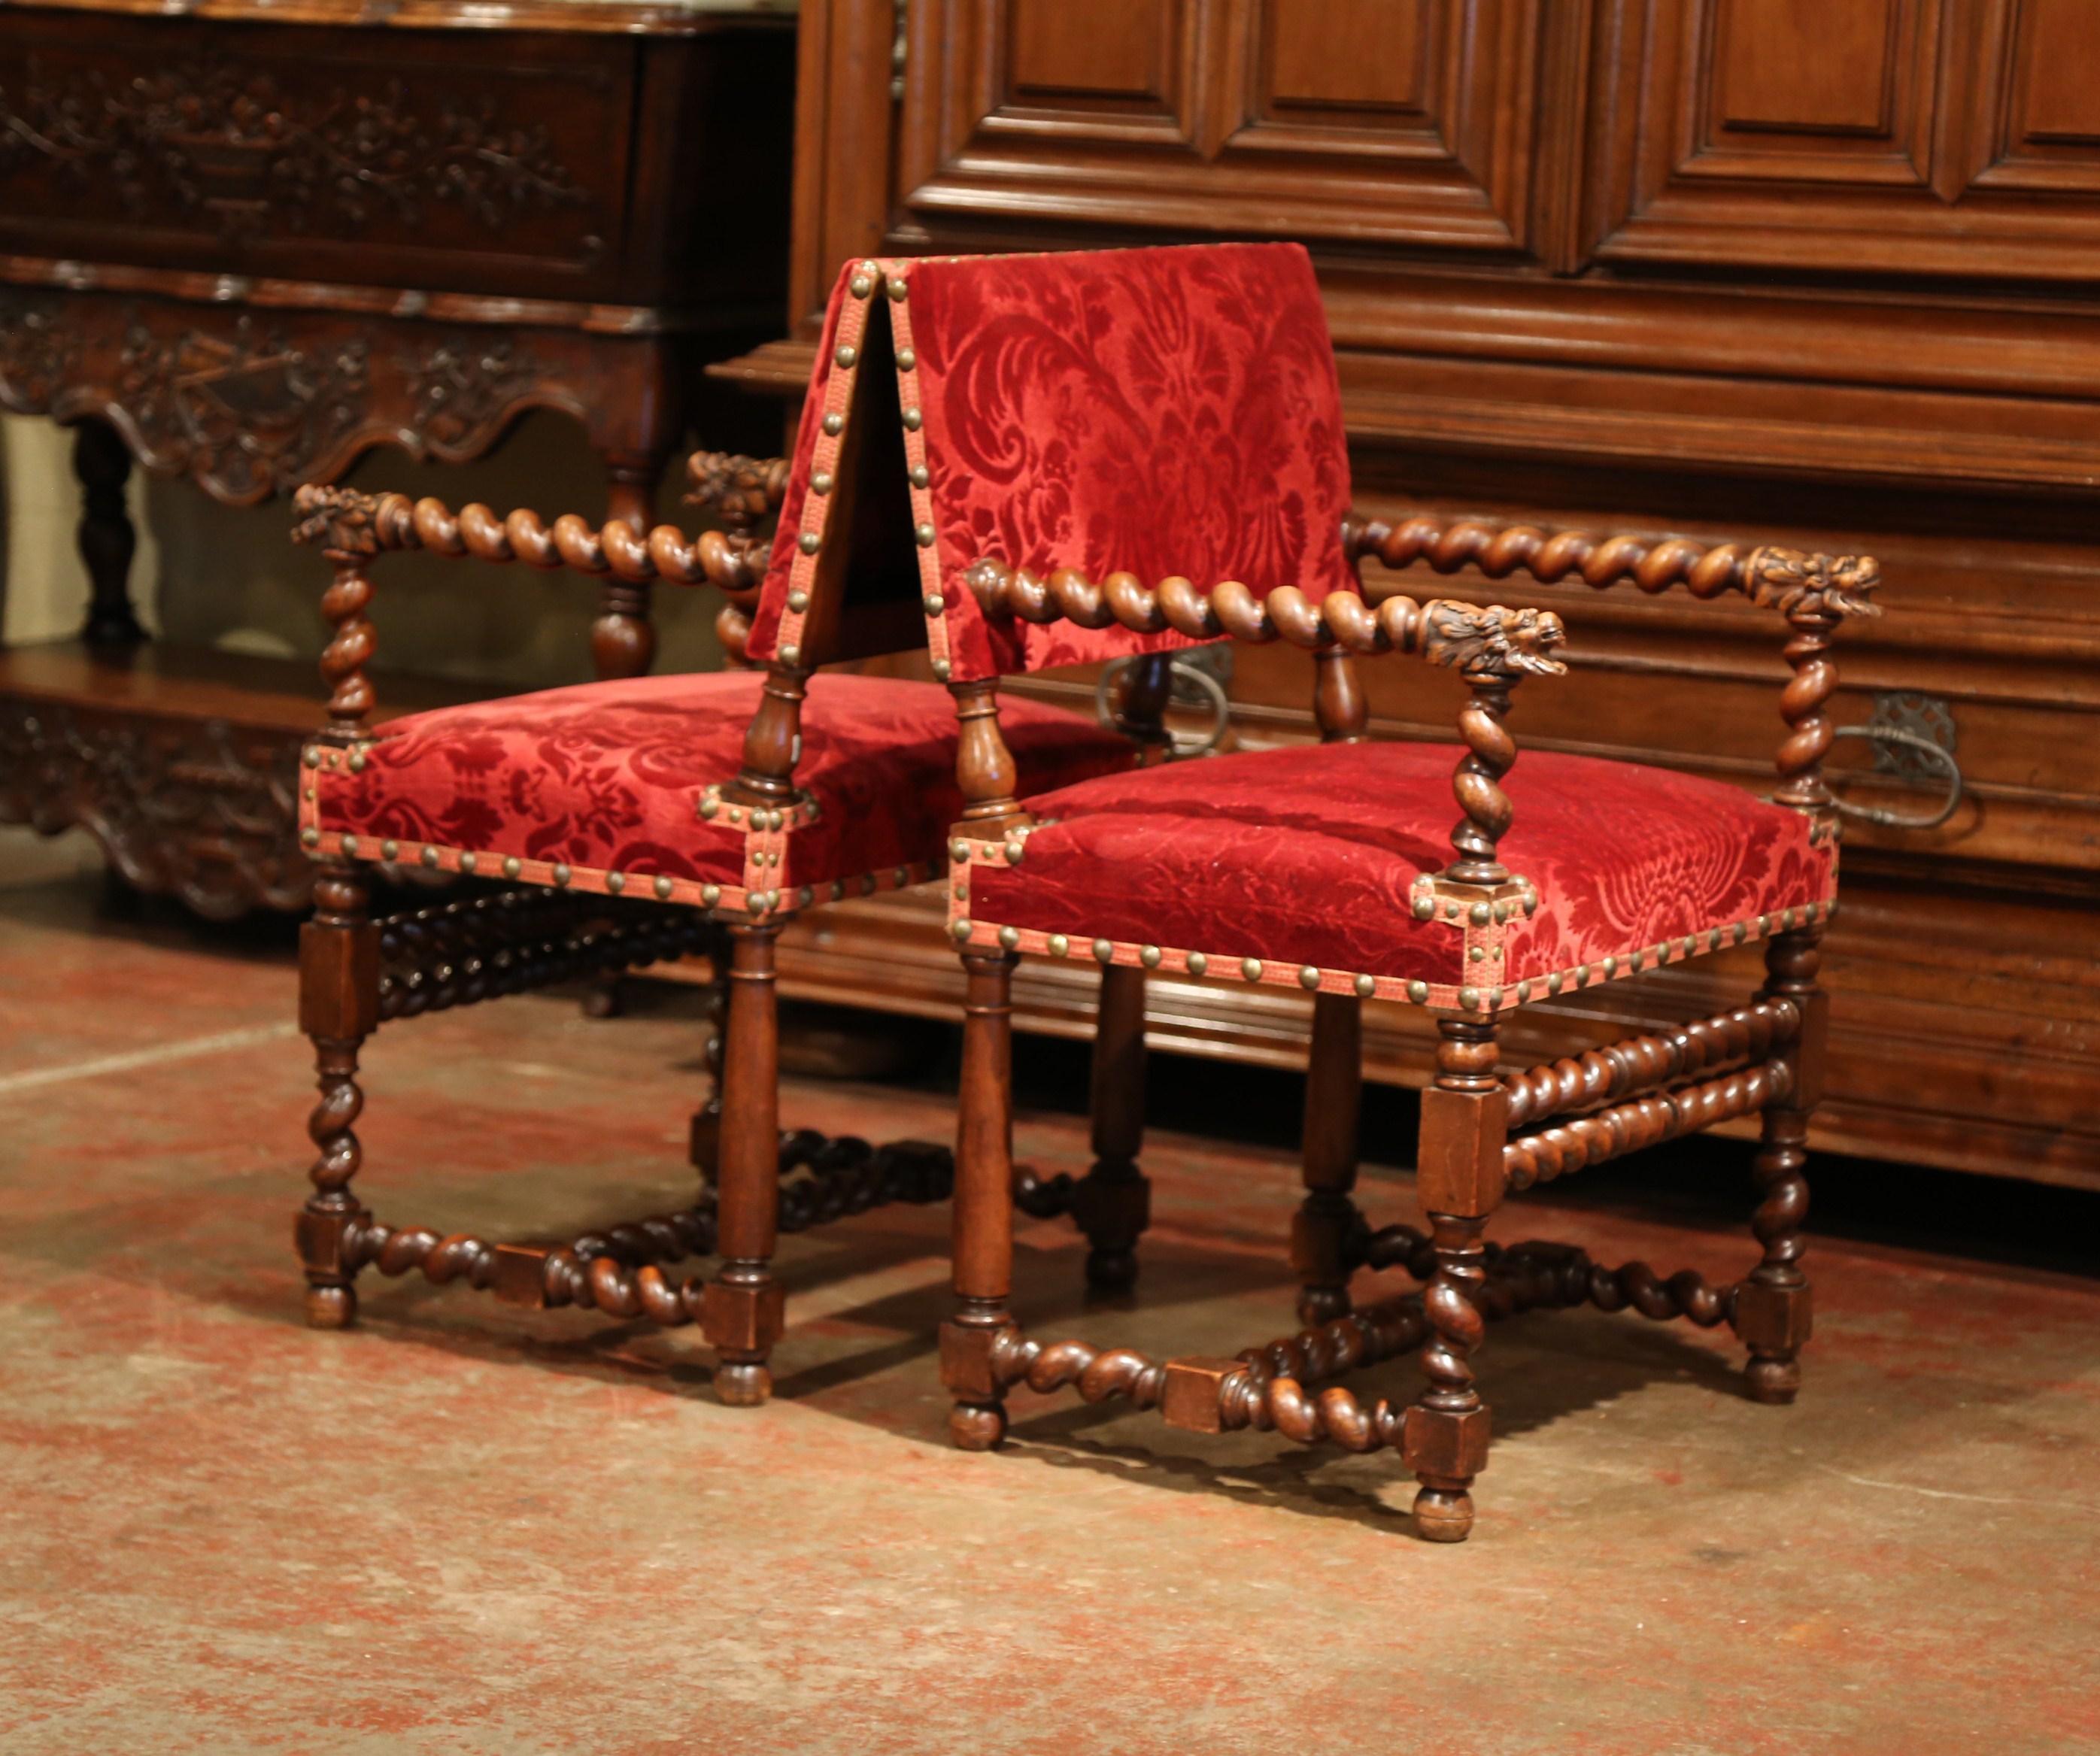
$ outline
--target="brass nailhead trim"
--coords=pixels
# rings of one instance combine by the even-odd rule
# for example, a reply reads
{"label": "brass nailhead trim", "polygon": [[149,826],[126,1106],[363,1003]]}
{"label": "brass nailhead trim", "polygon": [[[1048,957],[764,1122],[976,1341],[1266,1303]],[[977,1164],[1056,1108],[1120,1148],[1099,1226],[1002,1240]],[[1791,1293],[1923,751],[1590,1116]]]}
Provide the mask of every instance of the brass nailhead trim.
{"label": "brass nailhead trim", "polygon": [[910,471],[910,479],[913,487],[923,489],[928,487],[930,482],[929,471],[924,465],[913,466]]}
{"label": "brass nailhead trim", "polygon": [[917,431],[921,426],[923,417],[920,408],[915,406],[905,408],[902,413],[902,424],[907,430]]}
{"label": "brass nailhead trim", "polygon": [[971,933],[971,924],[967,918],[959,918],[951,924],[950,930],[952,936],[959,942],[967,940]]}
{"label": "brass nailhead trim", "polygon": [[932,668],[936,679],[944,682],[950,679],[951,670],[951,663],[946,659],[934,660]]}
{"label": "brass nailhead trim", "polygon": [[699,814],[703,820],[712,820],[717,815],[721,807],[718,796],[710,796],[703,798],[699,806]]}
{"label": "brass nailhead trim", "polygon": [[798,664],[801,656],[799,645],[790,644],[781,647],[779,653],[780,663],[791,668]]}
{"label": "brass nailhead trim", "polygon": [[397,858],[399,852],[399,843],[396,840],[389,839],[382,842],[382,856],[383,859],[390,862]]}
{"label": "brass nailhead trim", "polygon": [[673,893],[673,881],[669,876],[660,876],[655,879],[653,886],[655,895],[660,899],[668,900]]}
{"label": "brass nailhead trim", "polygon": [[1242,960],[1241,972],[1243,978],[1250,982],[1260,980],[1264,966],[1260,960],[1250,957]]}
{"label": "brass nailhead trim", "polygon": [[915,368],[915,352],[908,347],[897,351],[896,363],[899,369],[908,372]]}
{"label": "brass nailhead trim", "polygon": [[1374,977],[1368,974],[1359,974],[1355,979],[1356,993],[1361,998],[1370,998],[1375,992],[1375,982]]}
{"label": "brass nailhead trim", "polygon": [[435,846],[427,845],[423,847],[420,856],[421,863],[426,867],[435,868],[439,865],[441,858],[439,851]]}
{"label": "brass nailhead trim", "polygon": [[939,616],[945,612],[945,600],[940,594],[929,593],[922,598],[922,606],[928,616]]}
{"label": "brass nailhead trim", "polygon": [[1011,926],[1000,929],[998,937],[1000,946],[1004,949],[1012,951],[1019,943],[1019,933],[1017,929]]}
{"label": "brass nailhead trim", "polygon": [[315,828],[309,827],[302,832],[301,840],[303,845],[310,848],[317,846],[320,840],[320,832]]}
{"label": "brass nailhead trim", "polygon": [[1416,980],[1409,982],[1407,991],[1410,999],[1419,1004],[1427,1001],[1428,992],[1427,985],[1423,981]]}
{"label": "brass nailhead trim", "polygon": [[1198,951],[1188,953],[1185,960],[1186,967],[1189,973],[1200,977],[1205,973],[1207,967],[1207,959],[1205,954]]}
{"label": "brass nailhead trim", "polygon": [[843,368],[851,368],[856,363],[858,356],[857,349],[849,344],[840,344],[836,347],[834,358],[838,366]]}
{"label": "brass nailhead trim", "polygon": [[907,297],[907,284],[905,279],[900,276],[890,276],[887,282],[886,289],[889,298],[894,302],[904,302]]}
{"label": "brass nailhead trim", "polygon": [[804,531],[799,536],[798,540],[802,554],[813,555],[818,552],[822,543],[821,534],[814,531]]}
{"label": "brass nailhead trim", "polygon": [[506,858],[503,863],[503,871],[505,877],[515,880],[522,873],[522,862],[515,856]]}
{"label": "brass nailhead trim", "polygon": [[566,887],[571,883],[572,875],[571,869],[567,864],[557,864],[553,869],[552,877],[557,887]]}
{"label": "brass nailhead trim", "polygon": [[1321,978],[1321,973],[1316,966],[1302,966],[1299,972],[1299,980],[1302,986],[1310,991],[1319,988]]}
{"label": "brass nailhead trim", "polygon": [[1469,913],[1469,918],[1472,924],[1481,927],[1488,924],[1493,917],[1493,912],[1486,902],[1477,902],[1471,906]]}
{"label": "brass nailhead trim", "polygon": [[920,524],[916,528],[915,536],[918,545],[923,548],[931,548],[936,540],[936,532],[932,524]]}
{"label": "brass nailhead trim", "polygon": [[1051,934],[1047,942],[1047,947],[1051,955],[1063,958],[1068,955],[1070,947],[1068,938],[1062,934]]}
{"label": "brass nailhead trim", "polygon": [[1140,947],[1140,964],[1146,968],[1157,968],[1161,962],[1162,954],[1160,948],[1156,946],[1147,945]]}
{"label": "brass nailhead trim", "polygon": [[876,285],[874,276],[866,273],[858,273],[853,276],[849,284],[849,290],[856,299],[865,299],[871,294]]}
{"label": "brass nailhead trim", "polygon": [[1093,942],[1092,952],[1097,961],[1105,965],[1112,962],[1114,949],[1112,942],[1105,938],[1097,938]]}
{"label": "brass nailhead trim", "polygon": [[810,486],[812,492],[820,496],[827,494],[832,490],[834,478],[827,472],[817,472],[811,476]]}
{"label": "brass nailhead trim", "polygon": [[465,852],[460,855],[458,863],[459,868],[462,872],[471,874],[475,871],[478,863],[475,854],[470,852]]}
{"label": "brass nailhead trim", "polygon": [[805,591],[796,589],[789,592],[786,604],[791,612],[800,614],[808,609],[809,596]]}
{"label": "brass nailhead trim", "polygon": [[720,885],[710,883],[703,887],[701,896],[704,905],[711,907],[719,902],[721,893]]}

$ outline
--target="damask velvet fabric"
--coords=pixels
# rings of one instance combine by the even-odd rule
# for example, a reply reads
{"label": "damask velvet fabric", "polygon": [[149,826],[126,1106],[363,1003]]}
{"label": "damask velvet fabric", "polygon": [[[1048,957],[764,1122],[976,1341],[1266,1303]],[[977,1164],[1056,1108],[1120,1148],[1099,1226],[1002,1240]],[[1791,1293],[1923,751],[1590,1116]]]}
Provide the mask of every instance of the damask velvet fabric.
{"label": "damask velvet fabric", "polygon": [[[735,777],[763,681],[756,672],[729,672],[606,682],[435,711],[389,722],[362,754],[360,768],[318,774],[315,824],[325,835],[354,834],[370,853],[387,839],[599,870],[738,885],[744,879],[744,835],[725,820],[698,815],[704,788]],[[963,803],[954,779],[957,723],[952,699],[938,686],[896,679],[828,673],[811,679],[801,716],[802,750],[795,779],[820,807],[817,818],[791,831],[780,885],[813,885],[938,858]],[[1121,737],[1065,712],[1015,700],[1001,714],[1026,794],[1127,766],[1131,748]]]}
{"label": "damask velvet fabric", "polygon": [[[1295,245],[1230,245],[849,264],[828,312],[765,598],[755,618],[751,652],[763,658],[776,651],[788,592],[813,571],[802,542],[823,543],[824,500],[805,488],[845,446],[822,429],[819,410],[862,420],[868,397],[842,395],[838,375],[894,367],[906,423],[912,526],[933,536],[916,559],[924,595],[938,607],[929,643],[957,681],[1191,645],[1178,633],[987,623],[963,578],[971,563],[989,557],[1039,572],[1075,567],[1095,579],[1127,570],[1149,585],[1179,574],[1203,589],[1235,577],[1260,595],[1288,584],[1316,600],[1352,580],[1339,543],[1351,488],[1331,345],[1308,257]],[[871,291],[865,320],[849,289],[902,283],[902,298]],[[904,492],[907,483],[864,482],[860,492]]]}
{"label": "damask velvet fabric", "polygon": [[1461,815],[1450,790],[1456,753],[1450,746],[1368,743],[1293,748],[1178,764],[1089,781],[1040,796],[1021,865],[971,869],[967,915],[979,930],[1007,925],[1066,935],[1076,944],[1101,938],[1453,986],[1509,986],[1830,898],[1834,887],[1833,849],[1811,845],[1807,818],[1728,786],[1674,772],[1575,756],[1526,752],[1503,782],[1515,813],[1499,851],[1510,871],[1538,886],[1539,908],[1501,929],[1499,969],[1468,962],[1464,927],[1440,916],[1418,920],[1410,907],[1415,880],[1452,861],[1449,832]]}

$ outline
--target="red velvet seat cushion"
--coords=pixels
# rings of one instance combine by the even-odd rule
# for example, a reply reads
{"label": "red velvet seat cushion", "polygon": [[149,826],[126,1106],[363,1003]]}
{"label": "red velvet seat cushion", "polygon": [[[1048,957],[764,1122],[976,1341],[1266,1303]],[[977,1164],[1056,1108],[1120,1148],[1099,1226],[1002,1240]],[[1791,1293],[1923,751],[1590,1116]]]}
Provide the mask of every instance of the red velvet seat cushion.
{"label": "red velvet seat cushion", "polygon": [[1820,917],[1835,890],[1835,844],[1812,838],[1808,818],[1729,786],[1677,773],[1575,756],[1524,753],[1504,782],[1515,817],[1499,849],[1505,865],[1537,888],[1535,914],[1512,906],[1506,922],[1417,917],[1418,882],[1454,858],[1448,833],[1461,815],[1450,789],[1457,752],[1450,746],[1372,743],[1285,748],[1172,765],[1086,781],[1039,797],[1018,866],[994,845],[979,852],[951,916],[976,944],[1008,942],[1023,950],[1093,955],[1180,970],[1242,980],[1246,959],[1263,965],[1251,977],[1453,1006],[1467,990],[1481,1010],[1519,1003],[1533,991],[1606,979]]}
{"label": "red velvet seat cushion", "polygon": [[[352,756],[318,747],[302,820],[323,851],[335,852],[347,835],[353,858],[390,859],[680,901],[742,902],[747,886],[795,906],[799,889],[876,875],[884,884],[935,876],[949,830],[963,805],[954,778],[957,724],[952,698],[935,684],[845,674],[819,674],[808,685],[796,783],[808,800],[776,831],[716,804],[704,818],[707,790],[735,775],[763,678],[748,671],[666,676],[563,688],[402,717]],[[1131,748],[1122,737],[1069,713],[1016,699],[1001,707],[1024,793],[1063,785],[1128,765]]]}

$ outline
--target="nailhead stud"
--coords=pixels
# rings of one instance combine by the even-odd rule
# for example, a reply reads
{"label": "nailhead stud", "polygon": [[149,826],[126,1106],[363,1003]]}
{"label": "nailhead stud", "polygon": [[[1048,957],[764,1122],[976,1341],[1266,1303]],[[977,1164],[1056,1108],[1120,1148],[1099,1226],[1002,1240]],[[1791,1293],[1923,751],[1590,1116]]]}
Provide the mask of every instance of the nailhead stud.
{"label": "nailhead stud", "polygon": [[837,365],[843,368],[850,368],[854,366],[858,357],[857,349],[849,344],[840,344],[836,350],[834,357]]}
{"label": "nailhead stud", "polygon": [[1368,973],[1360,973],[1355,978],[1354,986],[1357,995],[1361,998],[1370,998],[1374,994],[1376,983],[1374,978]]}
{"label": "nailhead stud", "polygon": [[1477,991],[1471,988],[1461,989],[1458,997],[1462,1008],[1471,1011],[1479,1009],[1480,998]]}
{"label": "nailhead stud", "polygon": [[783,665],[792,668],[798,665],[801,655],[798,645],[790,644],[780,647],[779,654],[779,660]]}
{"label": "nailhead stud", "polygon": [[354,835],[345,835],[341,837],[340,845],[342,854],[347,857],[354,857],[358,850],[358,840]]}
{"label": "nailhead stud", "polygon": [[970,845],[964,840],[959,837],[951,840],[949,845],[949,850],[951,859],[959,863],[968,860]]}
{"label": "nailhead stud", "polygon": [[470,851],[459,855],[458,866],[461,871],[471,875],[475,871],[478,865],[478,857]]}
{"label": "nailhead stud", "polygon": [[1156,968],[1161,962],[1162,954],[1159,946],[1149,945],[1140,947],[1140,960],[1141,964],[1147,968]]}
{"label": "nailhead stud", "polygon": [[915,536],[918,545],[923,548],[930,548],[934,545],[937,533],[931,524],[922,523],[916,527]]}
{"label": "nailhead stud", "polygon": [[1486,902],[1478,902],[1471,906],[1469,913],[1469,918],[1471,924],[1476,926],[1484,926],[1489,924],[1493,917],[1493,911]]}
{"label": "nailhead stud", "polygon": [[390,862],[398,858],[399,849],[398,840],[389,839],[382,843],[382,856],[383,859]]}
{"label": "nailhead stud", "polygon": [[896,364],[900,370],[909,372],[915,368],[915,352],[908,347],[898,351],[896,355]]}
{"label": "nailhead stud", "polygon": [[1114,955],[1114,946],[1112,942],[1105,938],[1097,938],[1093,942],[1092,952],[1096,960],[1105,965],[1112,961]]}
{"label": "nailhead stud", "polygon": [[1010,867],[1017,866],[1022,863],[1025,854],[1025,845],[1018,840],[1010,840],[1004,844],[1003,850],[1007,865]]}
{"label": "nailhead stud", "polygon": [[572,876],[571,868],[567,864],[558,864],[553,868],[552,877],[556,887],[566,887],[571,883]]}
{"label": "nailhead stud", "polygon": [[718,814],[721,809],[721,804],[718,797],[712,796],[703,797],[699,807],[699,814],[703,820],[712,820]]}
{"label": "nailhead stud", "polygon": [[1019,943],[1019,933],[1017,929],[1011,926],[1000,929],[998,937],[1000,946],[1009,951],[1014,950]]}
{"label": "nailhead stud", "polygon": [[1243,978],[1251,982],[1259,980],[1263,972],[1263,964],[1260,960],[1250,957],[1242,960],[1241,970]]}
{"label": "nailhead stud", "polygon": [[915,406],[905,408],[902,413],[902,424],[907,430],[916,431],[921,427],[923,417],[920,408]]}
{"label": "nailhead stud", "polygon": [[306,766],[311,770],[317,770],[320,765],[320,756],[318,749],[309,748],[303,752],[303,760]]}
{"label": "nailhead stud", "polygon": [[317,846],[320,840],[320,832],[315,828],[309,827],[302,832],[301,840],[303,845],[310,848]]}
{"label": "nailhead stud", "polygon": [[701,894],[703,905],[711,907],[717,904],[721,898],[721,885],[711,883],[704,886]]}
{"label": "nailhead stud", "polygon": [[1414,980],[1409,982],[1407,991],[1410,999],[1418,1004],[1425,1003],[1428,995],[1428,988],[1426,982],[1419,980]]}
{"label": "nailhead stud", "polygon": [[866,273],[858,273],[852,277],[849,285],[849,291],[856,299],[864,299],[869,297],[874,290],[875,282],[873,276]]}
{"label": "nailhead stud", "polygon": [[505,857],[503,865],[503,875],[509,879],[517,879],[522,872],[522,862],[516,857]]}
{"label": "nailhead stud", "polygon": [[934,660],[932,668],[934,676],[939,681],[945,682],[949,679],[952,669],[949,660],[943,659]]}
{"label": "nailhead stud", "polygon": [[1062,934],[1051,934],[1048,939],[1047,948],[1052,955],[1061,958],[1068,955],[1070,947],[1068,938]]}
{"label": "nailhead stud", "polygon": [[1471,948],[1469,954],[1470,959],[1474,961],[1483,961],[1485,957],[1485,947],[1476,944]]}
{"label": "nailhead stud", "polygon": [[674,887],[673,880],[669,876],[660,876],[655,879],[653,887],[656,897],[662,900],[668,900],[672,897]]}
{"label": "nailhead stud", "polygon": [[[439,851],[435,846],[426,845],[421,849],[420,858],[422,864],[428,867],[435,867],[439,865],[441,858]],[[567,880],[558,877],[557,882],[563,882]]]}
{"label": "nailhead stud", "polygon": [[826,414],[822,423],[823,430],[827,435],[836,437],[842,430],[845,423],[843,413],[834,412]]}
{"label": "nailhead stud", "polygon": [[367,759],[364,752],[361,748],[353,750],[349,757],[348,764],[351,772],[362,772],[366,765]]}
{"label": "nailhead stud", "polygon": [[821,548],[822,540],[820,533],[814,531],[803,531],[797,540],[802,554],[812,555],[817,554]]}
{"label": "nailhead stud", "polygon": [[1308,965],[1301,967],[1298,973],[1298,978],[1301,986],[1309,991],[1317,989],[1320,986],[1321,977],[1320,970],[1315,966]]}
{"label": "nailhead stud", "polygon": [[1185,965],[1189,974],[1201,977],[1207,969],[1207,959],[1206,955],[1199,951],[1193,951],[1186,955]]}
{"label": "nailhead stud", "polygon": [[617,894],[624,889],[626,880],[624,873],[615,871],[607,873],[606,882],[607,890]]}
{"label": "nailhead stud", "polygon": [[913,487],[922,489],[926,488],[931,481],[929,469],[924,465],[912,466],[910,471],[910,479]]}
{"label": "nailhead stud", "polygon": [[1414,898],[1412,905],[1412,912],[1415,919],[1425,920],[1433,917],[1436,911],[1436,903],[1433,896],[1424,894]]}
{"label": "nailhead stud", "polygon": [[815,472],[811,477],[810,485],[812,492],[819,495],[829,494],[833,484],[833,477],[829,472]]}
{"label": "nailhead stud", "polygon": [[922,598],[922,607],[928,616],[940,616],[945,612],[945,599],[940,594],[929,593]]}
{"label": "nailhead stud", "polygon": [[893,302],[902,302],[907,299],[908,290],[907,280],[902,276],[892,276],[888,279],[886,289],[888,295]]}

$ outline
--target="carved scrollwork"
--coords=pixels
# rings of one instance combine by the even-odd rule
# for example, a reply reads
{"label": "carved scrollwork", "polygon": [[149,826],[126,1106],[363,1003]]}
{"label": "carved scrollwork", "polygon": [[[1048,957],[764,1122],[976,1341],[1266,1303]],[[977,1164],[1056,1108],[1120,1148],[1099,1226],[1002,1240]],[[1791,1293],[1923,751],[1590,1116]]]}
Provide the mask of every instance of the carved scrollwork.
{"label": "carved scrollwork", "polygon": [[57,301],[33,298],[0,289],[0,404],[22,413],[42,413],[74,373],[79,350],[77,333],[61,320]]}
{"label": "carved scrollwork", "polygon": [[[496,233],[523,212],[591,206],[593,199],[558,157],[544,127],[505,123],[492,95],[448,95],[433,108],[396,78],[376,90],[339,88],[321,97],[300,93],[248,64],[196,58],[117,85],[92,69],[62,73],[33,55],[18,95],[0,90],[0,172],[34,165],[77,189],[107,189],[133,215],[174,212],[205,215],[230,240],[304,231],[324,211],[337,227],[362,227],[381,213],[409,227],[421,223],[430,204],[451,205]],[[577,241],[584,260],[598,254],[602,240],[588,235]]]}
{"label": "carved scrollwork", "polygon": [[1767,545],[1754,551],[1746,563],[1752,596],[1758,605],[1776,607],[1789,620],[1837,620],[1851,615],[1877,616],[1882,612],[1871,596],[1882,582],[1879,563],[1871,556],[1811,554],[1789,548]]}
{"label": "carved scrollwork", "polygon": [[291,538],[294,543],[316,546],[332,558],[369,560],[389,544],[381,530],[381,515],[389,496],[371,495],[355,489],[309,483],[297,488],[293,501],[295,520]]}
{"label": "carved scrollwork", "polygon": [[470,448],[479,437],[501,425],[548,375],[540,363],[510,337],[476,339],[461,335],[448,338],[406,360],[407,389],[413,404],[412,426],[434,449],[448,455]]}
{"label": "carved scrollwork", "polygon": [[206,919],[231,920],[255,907],[302,910],[310,898],[314,874],[296,841],[297,739],[249,731],[218,721],[143,721],[73,708],[46,699],[0,697],[0,822],[24,823],[48,834],[78,825],[89,830],[127,881],[141,890],[173,895]]}
{"label": "carved scrollwork", "polygon": [[1529,607],[1514,610],[1498,606],[1479,607],[1450,600],[1436,600],[1427,607],[1430,626],[1423,651],[1432,662],[1456,668],[1469,680],[1511,679],[1524,674],[1563,674],[1568,667],[1550,655],[1566,641],[1565,628],[1557,614]]}

